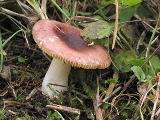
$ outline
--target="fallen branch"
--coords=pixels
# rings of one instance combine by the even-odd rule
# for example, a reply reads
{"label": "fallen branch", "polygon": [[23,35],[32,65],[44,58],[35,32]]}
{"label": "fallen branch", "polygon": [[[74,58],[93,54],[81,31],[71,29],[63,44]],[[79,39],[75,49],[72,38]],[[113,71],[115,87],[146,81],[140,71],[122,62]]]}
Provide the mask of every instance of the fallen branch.
{"label": "fallen branch", "polygon": [[116,10],[115,17],[115,22],[114,26],[113,39],[112,48],[113,50],[116,42],[116,41],[118,30],[118,0],[115,0],[115,12]]}
{"label": "fallen branch", "polygon": [[47,105],[46,107],[54,110],[58,110],[66,112],[80,115],[80,110],[75,108],[68,107],[60,105],[54,104],[50,105]]}

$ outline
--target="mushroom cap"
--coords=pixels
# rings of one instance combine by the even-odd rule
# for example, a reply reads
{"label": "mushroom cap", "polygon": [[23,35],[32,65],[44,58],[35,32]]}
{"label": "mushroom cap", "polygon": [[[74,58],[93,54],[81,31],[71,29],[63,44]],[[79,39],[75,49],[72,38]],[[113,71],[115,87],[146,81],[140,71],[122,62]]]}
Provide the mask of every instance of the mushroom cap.
{"label": "mushroom cap", "polygon": [[72,26],[66,23],[62,23],[54,20],[40,20],[34,25],[32,31],[33,37],[35,41],[38,45],[40,49],[41,49],[49,55],[58,59],[64,62],[65,63],[72,65],[71,66],[88,69],[97,69],[95,68],[103,69],[107,67],[111,64],[111,61],[109,56],[103,47],[102,47],[98,45],[88,46],[88,45],[83,39],[80,35],[80,29]]}

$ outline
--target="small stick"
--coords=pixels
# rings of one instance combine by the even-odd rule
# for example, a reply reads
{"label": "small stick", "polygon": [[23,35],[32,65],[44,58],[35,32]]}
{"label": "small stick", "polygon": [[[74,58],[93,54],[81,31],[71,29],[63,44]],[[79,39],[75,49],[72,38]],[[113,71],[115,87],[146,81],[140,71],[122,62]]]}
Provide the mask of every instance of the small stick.
{"label": "small stick", "polygon": [[29,94],[26,98],[26,100],[28,100],[32,98],[32,96],[34,96],[37,92],[39,89],[38,88],[34,88]]}
{"label": "small stick", "polygon": [[54,104],[50,104],[52,105],[47,105],[46,107],[54,110],[58,110],[66,112],[80,115],[80,110],[75,108],[68,107],[60,105]]}
{"label": "small stick", "polygon": [[113,50],[116,42],[116,39],[118,31],[118,17],[119,19],[118,14],[118,0],[115,0],[115,11],[116,9],[115,18],[115,22],[114,26],[113,39],[112,48]]}
{"label": "small stick", "polygon": [[7,111],[13,115],[17,115],[17,113],[11,110],[9,110]]}
{"label": "small stick", "polygon": [[94,100],[94,109],[96,117],[96,120],[103,120],[103,114],[104,112],[102,108],[100,108],[100,102],[101,102],[99,94],[99,78],[97,75],[97,89],[96,96],[96,100]]}
{"label": "small stick", "polygon": [[157,106],[159,98],[160,93],[159,95],[160,90],[159,87],[160,79],[160,75],[158,73],[157,78],[158,76],[157,80],[158,78],[157,89],[156,90],[154,103],[151,116],[150,119],[150,120],[154,120],[154,118],[156,111]]}

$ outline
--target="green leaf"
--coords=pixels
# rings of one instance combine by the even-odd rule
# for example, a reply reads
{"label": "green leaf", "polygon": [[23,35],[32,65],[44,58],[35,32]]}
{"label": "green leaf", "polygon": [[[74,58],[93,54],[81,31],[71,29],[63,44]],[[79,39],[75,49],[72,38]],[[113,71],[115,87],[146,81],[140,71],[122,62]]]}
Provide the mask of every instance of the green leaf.
{"label": "green leaf", "polygon": [[59,112],[55,110],[55,112],[53,112],[49,111],[47,116],[47,120],[63,120],[62,116]]}
{"label": "green leaf", "polygon": [[136,66],[140,66],[144,63],[144,59],[139,58],[135,58],[133,59],[129,59],[128,63]]}
{"label": "green leaf", "polygon": [[0,120],[6,120],[5,111],[4,109],[0,108]]}
{"label": "green leaf", "polygon": [[141,6],[138,6],[135,12],[136,12],[136,16],[137,14],[141,19],[145,19],[153,17],[152,15],[153,15],[151,11],[149,9],[145,9],[147,8],[143,5],[139,5]]}
{"label": "green leaf", "polygon": [[[142,2],[142,0],[118,0],[119,6],[122,7],[129,7],[134,6]],[[100,3],[101,4],[99,5],[106,6],[110,4],[114,4],[116,2],[113,0],[101,0]]]}
{"label": "green leaf", "polygon": [[153,56],[150,60],[150,62],[152,66],[153,67],[155,72],[159,72],[160,70],[160,61],[159,57],[155,56]]}
{"label": "green leaf", "polygon": [[145,81],[146,82],[151,82],[153,79],[153,77],[149,75],[147,75]]}
{"label": "green leaf", "polygon": [[[141,0],[119,0],[119,25],[122,21],[124,24],[125,21],[129,21],[132,17],[136,11],[137,7],[134,6],[139,6],[137,5],[143,1]],[[104,0],[99,3],[102,3],[104,5],[106,1],[106,5],[110,4],[114,4],[114,0],[108,0],[110,1],[106,0]]]}
{"label": "green leaf", "polygon": [[104,81],[106,82],[104,83],[108,84],[113,83],[117,83],[118,81],[118,79],[111,78]]}
{"label": "green leaf", "polygon": [[142,64],[138,61],[137,60],[137,59],[135,55],[134,56],[133,52],[124,50],[118,50],[120,51],[116,51],[112,56],[113,60],[113,64],[114,63],[116,68],[122,72],[128,72],[132,70],[130,69],[133,65],[133,63],[136,64]]}
{"label": "green leaf", "polygon": [[154,70],[153,72],[153,67],[151,65],[147,64],[146,63],[143,67],[143,70],[146,75],[154,76],[155,74]]}
{"label": "green leaf", "polygon": [[27,61],[29,59],[27,59],[25,55],[25,57],[19,56],[18,57],[18,62],[23,63]]}
{"label": "green leaf", "polygon": [[78,102],[82,105],[84,105],[83,100],[82,100],[76,96],[77,97],[72,98],[72,102],[78,103],[76,102]]}
{"label": "green leaf", "polygon": [[119,0],[119,5],[123,7],[129,7],[134,6],[142,2],[142,0]]}
{"label": "green leaf", "polygon": [[62,9],[65,14],[69,17],[71,16],[70,12],[68,11],[69,10],[64,8]]}
{"label": "green leaf", "polygon": [[136,77],[137,77],[140,82],[145,82],[146,81],[145,78],[146,78],[145,74],[142,69],[142,68],[138,66],[134,66],[132,67],[131,68],[131,69],[134,73]]}
{"label": "green leaf", "polygon": [[88,96],[90,98],[94,99],[96,95],[95,90],[96,89],[93,90],[90,86],[83,82],[82,81],[83,89]]}
{"label": "green leaf", "polygon": [[108,110],[111,105],[107,103],[105,103],[103,104],[103,108],[106,112]]}
{"label": "green leaf", "polygon": [[130,7],[128,8],[124,8],[119,10],[119,23],[123,22],[128,21],[131,19],[135,12],[135,7]]}
{"label": "green leaf", "polygon": [[90,23],[88,26],[81,31],[81,36],[85,38],[87,42],[91,42],[91,40],[100,39],[107,37],[109,37],[112,32],[114,28],[114,24],[113,23],[109,23],[103,20],[98,20],[98,21]]}
{"label": "green leaf", "polygon": [[114,4],[114,0],[100,0],[99,2],[101,6],[106,6],[110,4]]}

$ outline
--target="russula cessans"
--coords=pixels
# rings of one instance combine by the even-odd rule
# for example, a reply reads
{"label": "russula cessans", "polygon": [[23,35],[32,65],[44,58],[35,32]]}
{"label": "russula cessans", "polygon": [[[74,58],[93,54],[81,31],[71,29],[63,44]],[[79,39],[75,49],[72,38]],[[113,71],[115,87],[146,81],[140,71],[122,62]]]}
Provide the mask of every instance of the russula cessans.
{"label": "russula cessans", "polygon": [[109,56],[106,52],[102,46],[96,45],[88,46],[87,44],[80,35],[80,29],[72,26],[66,23],[63,23],[52,20],[39,20],[33,27],[32,33],[35,41],[38,45],[40,49],[41,49],[46,53],[51,56],[54,57],[48,70],[43,80],[42,85],[42,92],[50,97],[54,96],[54,91],[62,92],[67,90],[68,84],[68,77],[71,67],[72,66],[87,69],[103,69],[108,67],[111,63],[110,57]]}

